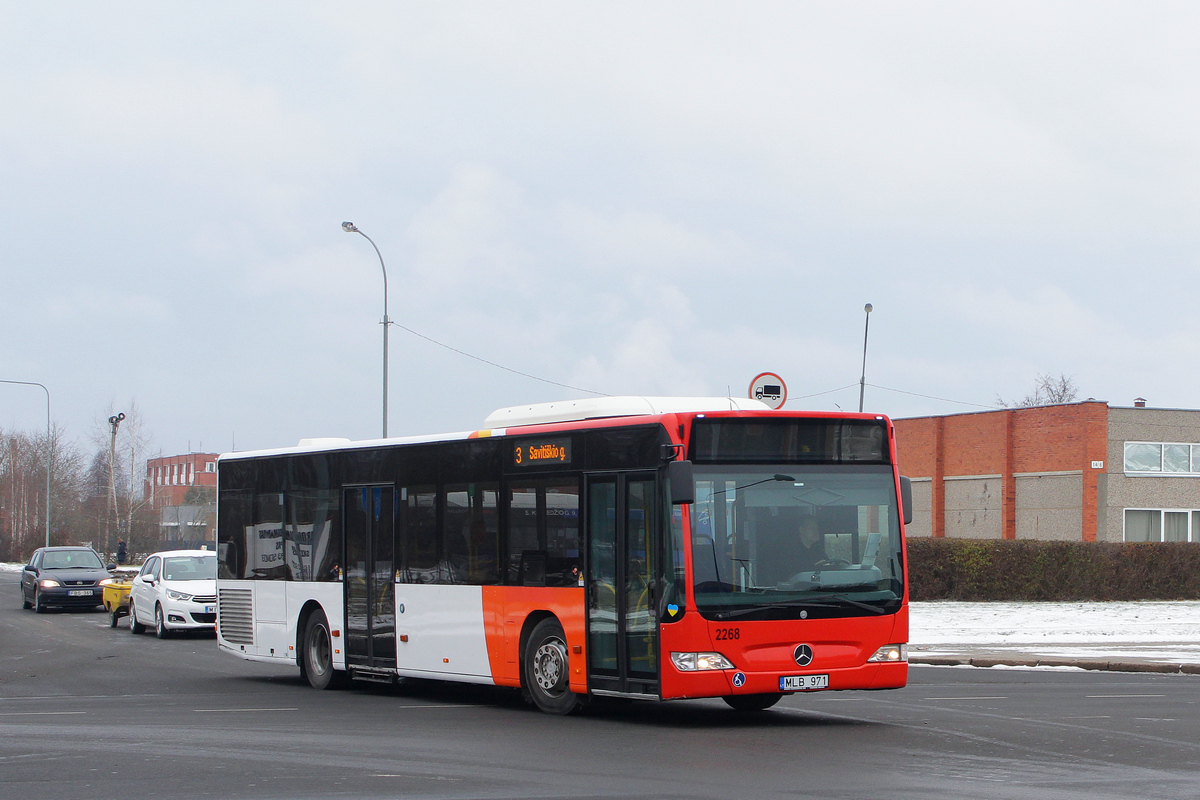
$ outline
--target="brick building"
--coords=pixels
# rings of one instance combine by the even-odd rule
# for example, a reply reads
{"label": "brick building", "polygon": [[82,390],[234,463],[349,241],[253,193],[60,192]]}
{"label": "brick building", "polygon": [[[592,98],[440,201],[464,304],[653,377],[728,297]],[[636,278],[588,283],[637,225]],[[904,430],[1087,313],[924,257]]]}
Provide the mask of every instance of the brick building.
{"label": "brick building", "polygon": [[[192,453],[191,454],[148,459],[145,483],[145,495],[159,515],[159,535],[161,548],[202,546],[214,541],[215,493],[217,482],[216,463],[217,453]],[[199,492],[194,489],[208,489]]]}
{"label": "brick building", "polygon": [[913,479],[914,518],[907,535],[962,538],[1106,541],[1200,541],[1200,410],[1146,408],[1140,399],[1134,407],[1110,407],[1105,402],[1090,401],[1068,404],[895,420],[900,471]]}

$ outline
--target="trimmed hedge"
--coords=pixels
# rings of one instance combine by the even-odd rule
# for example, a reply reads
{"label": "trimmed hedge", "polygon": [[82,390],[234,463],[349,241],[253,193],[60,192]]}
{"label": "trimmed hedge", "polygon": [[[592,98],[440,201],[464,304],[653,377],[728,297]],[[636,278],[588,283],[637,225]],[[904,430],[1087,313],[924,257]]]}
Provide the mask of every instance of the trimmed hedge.
{"label": "trimmed hedge", "polygon": [[911,600],[1036,601],[1200,600],[1200,543],[1106,543],[976,540],[917,538],[907,540]]}

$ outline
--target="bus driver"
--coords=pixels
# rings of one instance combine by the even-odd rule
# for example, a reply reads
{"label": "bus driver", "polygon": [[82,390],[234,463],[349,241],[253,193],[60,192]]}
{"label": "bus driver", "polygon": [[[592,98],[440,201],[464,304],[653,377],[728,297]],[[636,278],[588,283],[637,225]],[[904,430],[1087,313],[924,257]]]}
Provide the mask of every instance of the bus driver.
{"label": "bus driver", "polygon": [[795,572],[803,572],[815,570],[820,563],[828,559],[824,546],[824,538],[820,533],[818,521],[815,516],[807,515],[801,518],[799,526],[799,541],[794,556]]}

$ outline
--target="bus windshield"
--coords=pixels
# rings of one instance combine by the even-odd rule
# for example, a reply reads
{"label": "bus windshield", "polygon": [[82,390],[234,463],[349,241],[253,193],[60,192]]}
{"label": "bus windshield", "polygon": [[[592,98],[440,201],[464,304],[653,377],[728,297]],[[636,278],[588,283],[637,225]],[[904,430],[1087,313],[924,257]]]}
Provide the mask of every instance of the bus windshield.
{"label": "bus windshield", "polygon": [[808,466],[785,464],[744,466],[696,466],[696,499],[692,509],[692,563],[697,610],[719,619],[737,616],[749,619],[820,618],[896,612],[903,596],[902,552],[894,475],[890,466],[844,465]]}

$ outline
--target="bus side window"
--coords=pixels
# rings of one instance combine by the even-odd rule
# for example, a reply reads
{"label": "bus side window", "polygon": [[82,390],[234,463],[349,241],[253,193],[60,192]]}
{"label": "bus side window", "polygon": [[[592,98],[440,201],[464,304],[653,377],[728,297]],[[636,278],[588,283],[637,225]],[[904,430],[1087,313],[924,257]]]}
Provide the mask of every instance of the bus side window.
{"label": "bus side window", "polygon": [[495,483],[451,484],[444,488],[444,510],[443,544],[445,581],[452,583],[480,585],[495,584],[498,580],[498,508],[499,486],[496,482]]}
{"label": "bus side window", "polygon": [[250,578],[277,580],[286,580],[287,576],[284,553],[284,543],[283,494],[279,492],[259,492],[254,495],[254,514],[253,527],[248,544],[248,554],[245,577]]}
{"label": "bus side window", "polygon": [[580,521],[580,493],[578,480],[564,481],[557,478],[546,487],[546,586],[582,586],[582,567]]}
{"label": "bus side window", "polygon": [[286,495],[287,526],[284,552],[290,581],[337,581],[337,565],[341,558],[339,493],[329,490],[293,490]]}
{"label": "bus side window", "polygon": [[509,484],[508,535],[507,543],[506,578],[510,585],[579,586],[582,579],[582,561],[579,517],[580,509],[579,479],[556,477],[515,481]]}
{"label": "bus side window", "polygon": [[240,579],[254,576],[245,574],[247,557],[247,532],[252,530],[252,491],[226,489],[221,491],[219,499],[218,532],[218,576],[225,579]]}
{"label": "bus side window", "polygon": [[423,584],[447,582],[439,577],[438,561],[437,494],[435,486],[416,486],[398,488],[399,499],[397,503],[396,536],[400,565],[398,569],[401,582]]}
{"label": "bus side window", "polygon": [[544,585],[544,580],[531,582],[535,578],[529,571],[530,558],[542,550],[539,532],[538,490],[540,481],[523,481],[510,483],[507,536],[506,582],[511,585]]}

